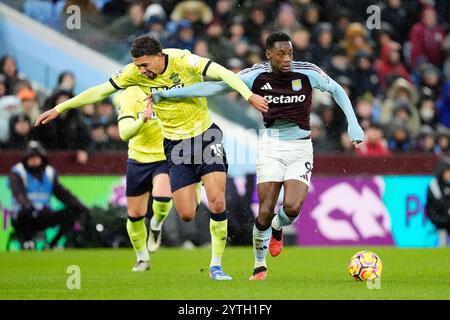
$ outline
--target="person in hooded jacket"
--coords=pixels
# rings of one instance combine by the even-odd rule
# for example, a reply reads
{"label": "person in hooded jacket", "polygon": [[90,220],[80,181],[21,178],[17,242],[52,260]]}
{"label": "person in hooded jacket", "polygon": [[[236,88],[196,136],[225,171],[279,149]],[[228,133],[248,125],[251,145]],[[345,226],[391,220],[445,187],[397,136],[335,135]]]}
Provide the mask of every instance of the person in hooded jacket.
{"label": "person in hooded jacket", "polygon": [[450,157],[443,157],[439,163],[436,169],[434,178],[431,181],[427,190],[426,211],[428,216],[437,229],[445,229],[450,233]]}
{"label": "person in hooded jacket", "polygon": [[[69,191],[60,183],[55,168],[50,165],[45,151],[37,141],[30,141],[21,161],[13,166],[9,175],[9,184],[12,194],[12,224],[15,230],[15,236],[19,241],[24,249],[33,249],[35,238],[38,232],[51,227],[59,226],[59,232],[48,245],[51,248],[55,247],[60,238],[71,230],[75,222],[88,217],[88,209]],[[66,207],[61,210],[53,210],[50,206],[50,201],[52,194]]]}

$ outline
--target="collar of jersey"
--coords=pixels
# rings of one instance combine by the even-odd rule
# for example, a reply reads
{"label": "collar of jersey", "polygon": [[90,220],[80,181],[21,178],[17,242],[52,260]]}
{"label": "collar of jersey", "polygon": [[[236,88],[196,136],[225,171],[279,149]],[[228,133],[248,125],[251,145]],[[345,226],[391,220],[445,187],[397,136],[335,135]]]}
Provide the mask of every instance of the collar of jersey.
{"label": "collar of jersey", "polygon": [[169,61],[169,57],[168,54],[164,54],[165,58],[165,66],[161,74],[161,75],[164,74],[164,73],[167,69]]}

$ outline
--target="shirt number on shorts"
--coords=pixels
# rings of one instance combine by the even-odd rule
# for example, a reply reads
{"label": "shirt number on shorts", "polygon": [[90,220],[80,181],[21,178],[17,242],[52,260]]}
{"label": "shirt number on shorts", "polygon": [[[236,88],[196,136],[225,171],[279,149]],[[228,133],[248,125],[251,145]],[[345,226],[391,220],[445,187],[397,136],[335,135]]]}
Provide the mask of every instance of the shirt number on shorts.
{"label": "shirt number on shorts", "polygon": [[213,155],[214,157],[218,156],[222,157],[223,155],[222,149],[222,145],[220,144],[213,144],[215,145],[210,145],[210,147],[213,151]]}
{"label": "shirt number on shorts", "polygon": [[306,162],[305,165],[305,166],[307,170],[307,172],[303,175],[299,176],[303,179],[307,181],[309,181],[309,173],[311,173],[312,169],[312,164],[310,162]]}

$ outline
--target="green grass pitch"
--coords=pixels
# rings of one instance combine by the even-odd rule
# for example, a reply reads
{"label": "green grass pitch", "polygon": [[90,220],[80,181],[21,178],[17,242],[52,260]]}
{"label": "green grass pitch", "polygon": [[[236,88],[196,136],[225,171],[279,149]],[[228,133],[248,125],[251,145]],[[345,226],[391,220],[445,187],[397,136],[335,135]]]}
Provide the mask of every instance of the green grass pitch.
{"label": "green grass pitch", "polygon": [[[310,248],[286,247],[280,256],[275,258],[268,257],[269,272],[267,280],[263,282],[252,282],[248,280],[253,264],[252,247],[233,247],[226,250],[223,260],[224,270],[234,277],[232,281],[220,282],[209,280],[208,273],[210,250],[206,248],[191,250],[164,248],[151,256],[151,271],[143,273],[131,273],[131,268],[135,261],[135,256],[131,249],[109,249],[69,250],[53,252],[13,252],[0,254],[0,299],[177,299],[181,300],[200,299],[346,299],[450,299],[450,249],[402,249],[385,247],[375,248],[344,247],[340,248]],[[354,253],[364,249],[372,250],[379,255],[383,263],[383,271],[380,288],[371,290],[363,283],[354,281],[347,272],[347,262]],[[67,285],[68,274],[67,268],[71,265],[79,265],[81,289],[68,290]]]}

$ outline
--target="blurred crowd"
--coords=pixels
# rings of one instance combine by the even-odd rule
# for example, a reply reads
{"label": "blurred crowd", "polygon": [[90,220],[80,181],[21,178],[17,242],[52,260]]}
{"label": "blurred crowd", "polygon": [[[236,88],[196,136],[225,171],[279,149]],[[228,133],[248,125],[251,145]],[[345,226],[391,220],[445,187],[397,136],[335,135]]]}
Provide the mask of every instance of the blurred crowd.
{"label": "blurred crowd", "polygon": [[14,58],[10,56],[4,56],[0,61],[1,70],[0,77],[0,148],[9,149],[25,149],[31,140],[37,140],[48,150],[69,150],[76,151],[78,163],[87,163],[90,153],[101,150],[127,150],[127,145],[120,138],[115,107],[110,99],[106,99],[96,104],[86,105],[80,110],[70,110],[45,126],[33,127],[38,114],[55,106],[69,99],[74,96],[75,79],[73,73],[69,71],[59,74],[57,86],[47,95],[45,90],[34,88],[32,82],[27,79],[25,75],[19,72]]}
{"label": "blurred crowd", "polygon": [[[358,118],[366,134],[366,140],[356,152],[360,155],[384,155],[392,153],[419,152],[441,154],[449,152],[450,119],[450,2],[446,0],[400,0],[372,1],[326,0],[254,1],[240,0],[189,1],[59,0],[28,0],[34,2],[51,2],[62,14],[53,16],[54,21],[41,21],[54,27],[67,16],[66,9],[71,5],[79,5],[83,20],[120,42],[128,45],[139,35],[151,33],[157,36],[165,47],[187,49],[201,56],[208,57],[236,72],[265,60],[264,40],[273,31],[285,31],[291,36],[294,49],[294,59],[315,63],[344,88],[351,99]],[[13,57],[4,56],[0,65],[0,144],[5,148],[21,148],[31,137],[41,141],[48,149],[66,149],[83,151],[121,149],[127,148],[119,139],[114,105],[108,100],[65,114],[43,131],[38,132],[31,126],[37,114],[73,96],[74,77],[70,71],[61,74],[57,86],[49,96],[39,96],[24,75],[20,73]],[[311,120],[312,134],[316,152],[355,152],[346,131],[346,121],[342,112],[329,95],[314,91]],[[376,4],[380,10],[380,25],[370,29],[368,6]],[[239,95],[232,93],[228,95],[228,103],[241,103]],[[244,112],[251,117],[260,117],[249,109]]]}

